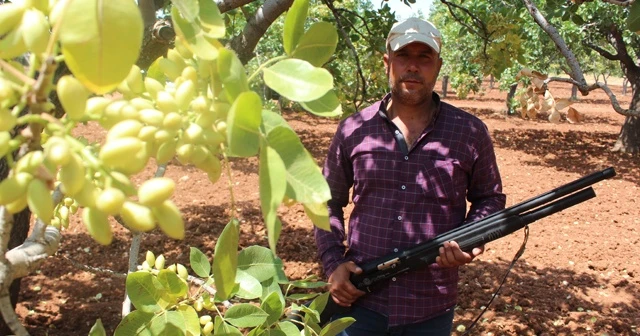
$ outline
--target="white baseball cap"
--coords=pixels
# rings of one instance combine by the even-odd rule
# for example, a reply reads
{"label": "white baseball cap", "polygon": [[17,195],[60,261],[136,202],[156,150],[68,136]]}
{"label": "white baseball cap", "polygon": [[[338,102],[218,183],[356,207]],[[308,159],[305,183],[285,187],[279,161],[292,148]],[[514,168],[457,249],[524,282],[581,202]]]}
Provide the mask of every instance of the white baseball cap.
{"label": "white baseball cap", "polygon": [[416,42],[422,43],[428,45],[439,54],[441,45],[441,34],[437,28],[430,22],[412,16],[404,21],[395,23],[392,27],[387,38],[387,47],[394,51],[396,51],[411,43]]}

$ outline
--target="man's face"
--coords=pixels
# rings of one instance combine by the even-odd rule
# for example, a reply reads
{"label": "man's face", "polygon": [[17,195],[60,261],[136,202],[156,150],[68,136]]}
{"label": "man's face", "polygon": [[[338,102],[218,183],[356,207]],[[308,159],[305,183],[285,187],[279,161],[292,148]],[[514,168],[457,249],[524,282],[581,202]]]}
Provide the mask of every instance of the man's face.
{"label": "man's face", "polygon": [[391,90],[394,98],[407,105],[418,105],[424,103],[430,99],[443,61],[433,49],[426,45],[421,43],[410,43],[410,44],[396,51],[384,56],[384,62]]}

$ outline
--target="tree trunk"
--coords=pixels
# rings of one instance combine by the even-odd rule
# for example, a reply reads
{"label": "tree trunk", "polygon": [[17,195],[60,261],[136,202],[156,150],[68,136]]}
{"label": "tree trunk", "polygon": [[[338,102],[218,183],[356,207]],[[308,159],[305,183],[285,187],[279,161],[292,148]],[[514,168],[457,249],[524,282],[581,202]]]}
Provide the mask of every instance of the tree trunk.
{"label": "tree trunk", "polygon": [[[8,246],[9,250],[22,244],[27,237],[29,229],[30,212],[28,208],[13,216],[14,224],[12,229]],[[13,281],[10,287],[10,298],[14,310],[17,303],[20,290],[20,284],[21,280],[20,278]],[[5,179],[10,171],[8,166],[4,158],[0,160],[0,181]],[[0,316],[0,335],[8,335],[13,334],[2,318]]]}
{"label": "tree trunk", "polygon": [[515,94],[517,90],[518,83],[517,82],[511,85],[507,96],[506,103],[507,110],[507,114],[510,115],[515,113],[515,111],[513,108],[512,101],[514,100]]}
{"label": "tree trunk", "polygon": [[623,78],[622,89],[622,95],[625,96],[626,96],[627,92],[628,79],[625,77]]}
{"label": "tree trunk", "polygon": [[[612,150],[617,152],[637,154],[640,153],[640,118],[638,117],[627,116],[614,146]],[[632,85],[632,100],[630,105],[630,109],[636,109],[640,104],[640,91],[636,85]]]}
{"label": "tree trunk", "polygon": [[449,76],[448,75],[444,75],[442,81],[442,97],[445,98],[447,97],[448,84],[449,80]]}
{"label": "tree trunk", "polygon": [[571,100],[578,100],[577,94],[578,90],[578,89],[577,85],[573,85],[572,87],[571,96]]}
{"label": "tree trunk", "polygon": [[489,88],[492,89],[494,88],[494,84],[495,80],[493,75],[490,75],[489,84]]}

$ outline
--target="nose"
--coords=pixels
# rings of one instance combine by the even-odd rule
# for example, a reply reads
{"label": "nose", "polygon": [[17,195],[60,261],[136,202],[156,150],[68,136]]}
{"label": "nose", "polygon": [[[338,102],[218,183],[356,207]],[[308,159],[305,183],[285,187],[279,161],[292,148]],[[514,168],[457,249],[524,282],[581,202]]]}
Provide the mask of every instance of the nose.
{"label": "nose", "polygon": [[406,68],[408,72],[413,72],[417,73],[419,70],[418,62],[415,60],[409,60]]}

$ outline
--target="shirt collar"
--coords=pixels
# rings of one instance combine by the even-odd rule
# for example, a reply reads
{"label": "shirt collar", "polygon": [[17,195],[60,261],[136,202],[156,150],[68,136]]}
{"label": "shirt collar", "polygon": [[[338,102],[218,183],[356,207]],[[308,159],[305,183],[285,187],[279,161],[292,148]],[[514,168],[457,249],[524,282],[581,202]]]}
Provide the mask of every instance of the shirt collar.
{"label": "shirt collar", "polygon": [[[389,120],[387,113],[387,107],[389,102],[391,98],[391,93],[387,93],[382,99],[378,110],[378,114],[383,118]],[[441,108],[441,100],[439,96],[436,92],[432,92],[432,98],[433,100],[436,104],[436,108],[435,113],[432,119],[432,123],[434,123],[438,116],[439,116]]]}

